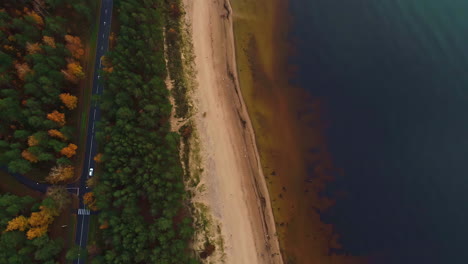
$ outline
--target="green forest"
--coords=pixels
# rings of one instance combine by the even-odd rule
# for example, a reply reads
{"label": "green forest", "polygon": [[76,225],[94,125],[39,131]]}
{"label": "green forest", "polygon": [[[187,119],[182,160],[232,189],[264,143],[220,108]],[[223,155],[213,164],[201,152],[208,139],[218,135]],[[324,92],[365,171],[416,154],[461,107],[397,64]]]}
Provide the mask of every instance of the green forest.
{"label": "green forest", "polygon": [[[169,48],[170,59],[168,66],[174,81],[178,117],[188,113],[184,98],[186,89],[179,71],[181,64],[179,27],[181,14],[179,0],[114,0],[114,4],[110,50],[102,59],[103,68],[101,73],[104,90],[102,96],[96,97],[103,113],[96,134],[99,144],[99,155],[93,158],[98,163],[96,174],[87,184],[94,189],[83,197],[88,208],[98,212],[98,227],[93,243],[99,253],[90,255],[90,263],[164,263],[199,263],[189,246],[194,233],[193,221],[187,208],[182,166],[179,155],[180,134],[171,130],[169,119],[173,107],[169,100],[170,93],[166,86],[167,71],[165,57],[165,41]],[[8,193],[0,187],[0,263],[61,263],[74,258],[77,248],[67,248],[62,238],[53,238],[49,235],[53,221],[70,206],[72,198],[62,184],[72,181],[80,164],[77,155],[84,146],[79,145],[83,92],[86,88],[86,52],[90,27],[95,23],[92,10],[96,8],[96,1],[64,0],[4,0],[0,5],[0,113],[0,165],[11,173],[29,174],[39,172],[44,175],[41,179],[53,184],[41,198]]]}
{"label": "green forest", "polygon": [[[0,164],[8,167],[9,171],[25,174],[36,168],[50,174],[47,180],[54,183],[68,180],[73,177],[73,159],[77,150],[77,116],[75,112],[78,105],[78,98],[82,88],[84,47],[79,36],[84,33],[82,28],[87,28],[91,21],[91,10],[88,3],[93,1],[65,0],[24,1],[4,0],[0,5],[0,113]],[[77,22],[86,27],[74,26]]]}
{"label": "green forest", "polygon": [[100,102],[103,115],[98,138],[103,156],[101,157],[102,170],[95,190],[96,204],[100,211],[99,218],[102,233],[101,244],[103,254],[95,258],[93,263],[196,263],[188,249],[188,243],[193,235],[192,220],[183,206],[185,192],[183,182],[183,173],[179,157],[179,134],[171,131],[169,120],[172,107],[168,99],[169,93],[165,83],[167,74],[164,56],[164,44],[163,31],[165,20],[165,12],[170,12],[171,5],[179,3],[175,1],[149,0],[140,1],[132,0],[116,0],[114,4],[114,13],[118,26],[115,31],[115,45],[104,59],[106,67],[103,71],[105,88]]}

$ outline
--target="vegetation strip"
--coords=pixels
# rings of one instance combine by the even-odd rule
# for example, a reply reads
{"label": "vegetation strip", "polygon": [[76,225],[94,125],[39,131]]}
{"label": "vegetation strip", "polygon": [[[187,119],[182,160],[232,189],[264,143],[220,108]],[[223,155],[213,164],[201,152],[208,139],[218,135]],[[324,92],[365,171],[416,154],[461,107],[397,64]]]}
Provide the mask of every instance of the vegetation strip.
{"label": "vegetation strip", "polygon": [[103,60],[104,93],[100,99],[102,114],[102,121],[97,132],[102,154],[100,161],[102,165],[95,188],[95,207],[100,210],[99,219],[101,237],[99,244],[102,254],[94,257],[92,262],[105,263],[198,263],[187,248],[193,235],[192,220],[184,206],[185,193],[183,181],[183,173],[179,156],[180,135],[171,131],[169,119],[172,107],[169,101],[169,92],[164,81],[167,75],[164,57],[164,14],[172,11],[171,1],[155,0],[116,0],[114,4],[115,14],[119,25],[111,40],[112,49]]}

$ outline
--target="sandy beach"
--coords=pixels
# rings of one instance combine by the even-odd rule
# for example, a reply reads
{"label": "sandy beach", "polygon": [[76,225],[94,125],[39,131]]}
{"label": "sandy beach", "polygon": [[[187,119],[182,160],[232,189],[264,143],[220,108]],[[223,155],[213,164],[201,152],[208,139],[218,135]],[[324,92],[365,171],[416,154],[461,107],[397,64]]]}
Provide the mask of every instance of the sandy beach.
{"label": "sandy beach", "polygon": [[241,93],[237,76],[234,41],[232,26],[232,12],[230,3],[226,0],[186,0],[184,4],[188,20],[191,26],[195,59],[197,88],[193,91],[192,98],[196,112],[193,119],[198,133],[204,170],[201,182],[205,187],[205,191],[196,198],[197,202],[203,202],[209,207],[213,217],[219,224],[224,242],[225,263],[245,264],[264,263],[283,263],[276,234],[276,229],[265,180],[262,171],[253,130]]}

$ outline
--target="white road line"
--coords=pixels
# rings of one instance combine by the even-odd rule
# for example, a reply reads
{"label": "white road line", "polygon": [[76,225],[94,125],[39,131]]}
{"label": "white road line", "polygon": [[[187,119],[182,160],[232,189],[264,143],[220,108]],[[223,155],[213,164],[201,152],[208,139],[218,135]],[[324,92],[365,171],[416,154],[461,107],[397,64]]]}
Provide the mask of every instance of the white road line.
{"label": "white road line", "polygon": [[92,135],[91,142],[90,151],[89,149],[89,154],[88,169],[90,167],[90,163],[92,150],[93,142],[94,135]]}
{"label": "white road line", "polygon": [[[81,228],[80,240],[79,245],[81,251],[82,239],[83,231],[84,221],[84,217],[86,216],[83,216],[83,218]],[[78,264],[80,263],[80,258],[78,258]]]}
{"label": "white road line", "polygon": [[100,68],[101,68],[102,59],[100,59],[99,69]]}
{"label": "white road line", "polygon": [[[94,121],[96,114],[96,109],[94,109],[93,117],[93,121]],[[94,122],[93,125],[94,127]]]}
{"label": "white road line", "polygon": [[94,128],[95,124],[93,121],[92,132],[94,132]]}

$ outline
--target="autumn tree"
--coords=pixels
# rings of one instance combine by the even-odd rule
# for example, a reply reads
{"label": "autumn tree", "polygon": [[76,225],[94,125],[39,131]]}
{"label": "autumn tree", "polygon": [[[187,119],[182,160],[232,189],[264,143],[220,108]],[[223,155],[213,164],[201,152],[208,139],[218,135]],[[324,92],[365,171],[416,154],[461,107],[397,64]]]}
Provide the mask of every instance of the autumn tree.
{"label": "autumn tree", "polygon": [[96,163],[101,163],[102,159],[102,155],[103,157],[102,153],[99,153],[93,158]]}
{"label": "autumn tree", "polygon": [[80,66],[78,62],[73,62],[73,61],[67,64],[67,69],[61,71],[64,75],[65,78],[70,81],[76,83],[81,79],[84,78],[84,73],[81,66]]}
{"label": "autumn tree", "polygon": [[25,231],[29,226],[28,219],[22,215],[19,216],[13,219],[8,222],[8,225],[5,231],[11,231],[16,230]]}
{"label": "autumn tree", "polygon": [[65,114],[61,113],[56,110],[55,110],[51,113],[47,114],[47,119],[51,120],[57,123],[61,126],[65,125]]}
{"label": "autumn tree", "polygon": [[34,54],[38,53],[42,50],[39,43],[31,43],[27,42],[26,47],[26,51],[27,49],[28,54]]}
{"label": "autumn tree", "polygon": [[29,136],[28,139],[28,146],[30,146],[30,147],[38,145],[39,143],[38,139],[37,139],[32,135],[33,136]]}
{"label": "autumn tree", "polygon": [[97,210],[95,197],[93,192],[87,192],[89,193],[85,193],[83,197],[83,203],[89,207],[90,209],[94,211]]}
{"label": "autumn tree", "polygon": [[40,207],[40,211],[31,213],[31,215],[28,220],[28,225],[29,223],[30,228],[27,233],[27,238],[31,240],[37,237],[43,236],[47,231],[48,227],[53,221],[55,217],[59,215],[59,211],[55,208],[52,208],[41,205]]}
{"label": "autumn tree", "polygon": [[63,155],[69,158],[70,158],[76,154],[77,145],[71,143],[66,147],[64,148],[59,152]]}
{"label": "autumn tree", "polygon": [[70,194],[66,189],[65,186],[51,186],[47,188],[46,196],[54,200],[56,206],[59,211],[63,210],[63,209],[71,203],[71,199]]}
{"label": "autumn tree", "polygon": [[47,36],[43,36],[43,41],[45,44],[54,48],[56,48],[55,39],[52,37]]}
{"label": "autumn tree", "polygon": [[65,34],[66,47],[71,53],[74,58],[79,59],[84,55],[84,51],[83,46],[79,37],[78,36],[66,35]]}
{"label": "autumn tree", "polygon": [[64,140],[68,139],[63,135],[63,133],[58,130],[54,129],[50,129],[49,131],[48,129],[48,135],[52,137],[58,138]]}
{"label": "autumn tree", "polygon": [[76,108],[77,107],[77,103],[78,99],[77,97],[72,95],[68,93],[63,93],[59,96],[61,100],[64,103],[67,108],[71,110]]}
{"label": "autumn tree", "polygon": [[36,23],[37,24],[41,26],[44,25],[44,21],[41,16],[36,13],[35,11],[27,11],[26,14],[32,18]]}
{"label": "autumn tree", "polygon": [[23,150],[21,154],[21,155],[24,159],[30,161],[28,162],[34,163],[38,162],[38,158],[33,154],[27,150]]}
{"label": "autumn tree", "polygon": [[14,65],[17,72],[18,77],[20,80],[24,80],[25,77],[31,70],[28,64],[26,63],[21,63],[23,64],[18,63],[14,63],[16,64]]}
{"label": "autumn tree", "polygon": [[69,165],[67,166],[60,165],[58,166],[53,166],[48,176],[45,178],[47,182],[54,184],[61,183],[59,182],[64,182],[73,178],[74,174],[74,167]]}

